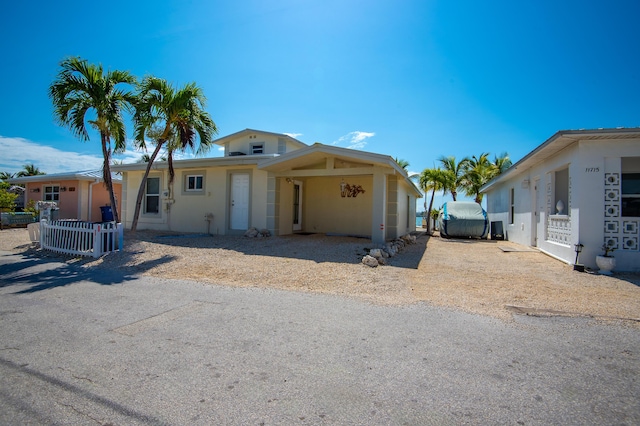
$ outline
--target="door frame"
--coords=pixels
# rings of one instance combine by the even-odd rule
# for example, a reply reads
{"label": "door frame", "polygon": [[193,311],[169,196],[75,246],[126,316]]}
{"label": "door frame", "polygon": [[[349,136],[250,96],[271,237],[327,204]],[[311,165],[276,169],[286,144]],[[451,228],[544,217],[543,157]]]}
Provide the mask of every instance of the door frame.
{"label": "door frame", "polygon": [[[292,207],[294,212],[292,219],[292,232],[302,231],[303,205],[303,182],[298,180],[293,180],[293,186]],[[296,199],[295,200],[296,194],[295,187],[297,186],[299,187],[298,198],[298,207],[297,212],[298,222],[297,225],[294,221],[296,217],[295,211]]]}
{"label": "door frame", "polygon": [[541,205],[539,197],[541,192],[540,187],[540,176],[533,177],[532,187],[533,186],[532,196],[531,235],[531,247],[538,247],[538,234],[541,223],[541,214],[540,205]]}

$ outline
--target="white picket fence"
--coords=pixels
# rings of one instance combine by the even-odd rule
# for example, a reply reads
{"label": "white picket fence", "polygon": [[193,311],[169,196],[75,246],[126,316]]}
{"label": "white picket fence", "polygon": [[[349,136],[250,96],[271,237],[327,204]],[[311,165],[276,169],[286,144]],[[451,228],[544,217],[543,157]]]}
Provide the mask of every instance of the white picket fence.
{"label": "white picket fence", "polygon": [[49,250],[70,255],[91,256],[97,258],[105,254],[122,249],[123,243],[123,228],[121,223],[110,222],[104,223],[94,223],[71,220],[59,220],[49,222],[43,219],[40,223],[40,247]]}

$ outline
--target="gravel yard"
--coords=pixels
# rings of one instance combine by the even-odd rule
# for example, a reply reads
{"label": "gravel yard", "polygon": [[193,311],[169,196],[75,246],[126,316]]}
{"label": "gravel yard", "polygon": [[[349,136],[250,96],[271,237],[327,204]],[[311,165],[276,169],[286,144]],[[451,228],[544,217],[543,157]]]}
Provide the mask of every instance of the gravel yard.
{"label": "gravel yard", "polygon": [[[422,301],[432,304],[505,319],[511,319],[514,311],[536,315],[590,316],[605,320],[625,319],[628,324],[640,325],[640,274],[616,274],[612,277],[576,272],[569,266],[534,250],[505,241],[491,241],[449,240],[418,234],[417,244],[408,246],[403,252],[389,260],[388,265],[371,268],[360,263],[361,259],[373,245],[366,239],[330,236],[318,234],[250,239],[242,237],[177,235],[164,232],[139,231],[125,234],[125,250],[98,259],[66,257],[66,261],[87,268],[118,268],[133,274],[142,274],[170,278],[191,279],[206,283],[245,287],[264,287],[298,291],[336,294],[364,299],[373,303],[399,305]],[[30,244],[26,228],[0,230],[0,250],[27,253],[36,256],[58,256],[38,249]]]}

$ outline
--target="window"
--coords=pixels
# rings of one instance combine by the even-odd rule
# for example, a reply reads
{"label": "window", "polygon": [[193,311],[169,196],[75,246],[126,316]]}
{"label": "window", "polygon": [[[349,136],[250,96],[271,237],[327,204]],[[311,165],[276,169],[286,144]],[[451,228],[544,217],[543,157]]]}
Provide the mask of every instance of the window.
{"label": "window", "polygon": [[510,188],[509,199],[510,208],[509,213],[509,224],[514,224],[515,208],[515,190],[514,188]]}
{"label": "window", "polygon": [[554,181],[554,189],[555,199],[552,208],[553,210],[553,214],[562,215],[569,215],[569,168],[565,168],[555,172]]}
{"label": "window", "polygon": [[44,201],[53,201],[58,202],[59,200],[59,186],[55,185],[57,186],[45,186],[44,189]]}
{"label": "window", "polygon": [[159,214],[160,210],[160,177],[148,177],[146,183],[145,201],[144,214]]}
{"label": "window", "polygon": [[640,217],[640,173],[623,173],[622,176],[621,188],[622,196],[621,215],[624,217]]}
{"label": "window", "polygon": [[278,138],[278,154],[284,154],[286,151],[286,143],[284,139],[285,138]]}
{"label": "window", "polygon": [[203,176],[201,175],[187,175],[185,181],[186,185],[185,186],[185,191],[192,192],[198,191],[202,191],[203,189]]}
{"label": "window", "polygon": [[182,185],[182,189],[181,194],[185,196],[202,196],[205,194],[206,178],[206,170],[189,170],[181,173]]}
{"label": "window", "polygon": [[251,146],[251,153],[252,155],[259,154],[263,154],[264,152],[264,143],[252,143]]}

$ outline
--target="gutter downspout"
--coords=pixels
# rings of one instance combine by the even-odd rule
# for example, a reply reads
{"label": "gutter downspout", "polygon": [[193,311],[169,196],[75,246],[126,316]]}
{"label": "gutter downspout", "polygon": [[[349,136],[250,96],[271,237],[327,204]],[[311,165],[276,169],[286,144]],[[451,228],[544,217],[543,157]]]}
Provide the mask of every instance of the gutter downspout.
{"label": "gutter downspout", "polygon": [[96,179],[94,182],[89,185],[89,189],[88,206],[88,214],[87,221],[91,223],[91,210],[92,202],[93,186],[98,183],[100,183],[100,179]]}

